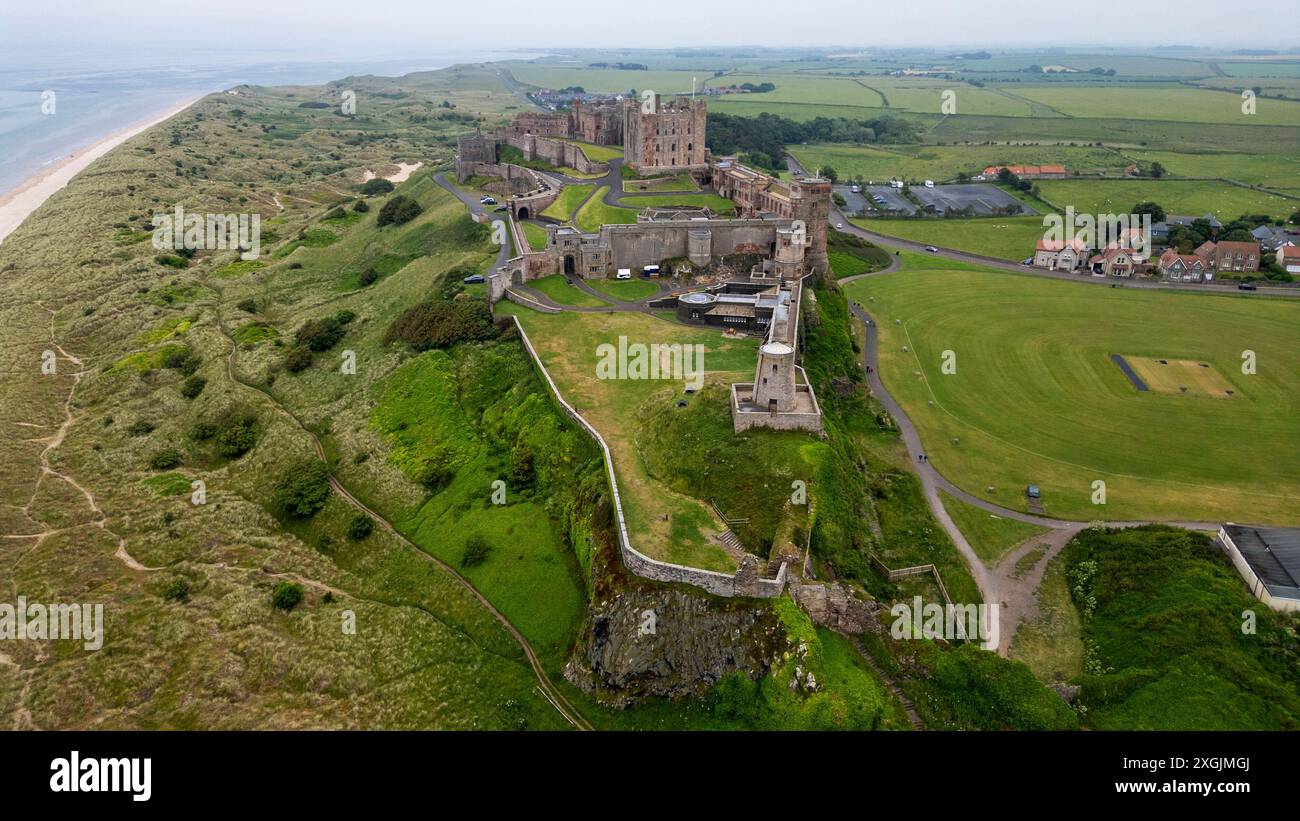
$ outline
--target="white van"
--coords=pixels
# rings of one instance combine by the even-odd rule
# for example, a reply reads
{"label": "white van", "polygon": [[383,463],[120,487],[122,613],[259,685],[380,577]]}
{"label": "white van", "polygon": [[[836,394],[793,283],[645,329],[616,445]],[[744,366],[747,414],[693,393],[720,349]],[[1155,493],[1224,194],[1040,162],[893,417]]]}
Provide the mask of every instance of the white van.
{"label": "white van", "polygon": [[934,188],[935,186],[934,181],[926,179],[924,183],[926,188]]}
{"label": "white van", "polygon": [[631,279],[631,273],[630,269],[626,268],[619,268],[615,277],[619,280],[626,280]]}
{"label": "white van", "polygon": [[660,266],[656,264],[643,266],[643,275],[648,277],[653,276],[658,276],[660,273]]}

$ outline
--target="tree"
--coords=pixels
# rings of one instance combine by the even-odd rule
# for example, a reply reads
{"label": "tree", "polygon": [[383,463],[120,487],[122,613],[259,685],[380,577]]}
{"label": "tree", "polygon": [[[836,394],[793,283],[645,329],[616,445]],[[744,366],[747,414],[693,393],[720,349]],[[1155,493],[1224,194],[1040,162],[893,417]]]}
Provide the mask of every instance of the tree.
{"label": "tree", "polygon": [[838,173],[832,166],[823,166],[820,170],[820,176],[825,179],[829,180],[830,182],[835,183],[838,181]]}
{"label": "tree", "polygon": [[358,200],[353,206],[353,211],[359,213],[369,213],[370,207],[365,200]]}
{"label": "tree", "polygon": [[1165,175],[1166,171],[1162,164],[1158,162],[1153,162],[1150,167],[1150,171],[1149,172],[1152,177],[1159,179]]}
{"label": "tree", "polygon": [[272,603],[277,608],[289,612],[303,600],[303,589],[300,584],[281,581],[274,586],[272,594]]}
{"label": "tree", "polygon": [[347,529],[347,534],[349,538],[355,541],[365,540],[374,530],[374,521],[367,514],[358,514],[350,520]]}
{"label": "tree", "polygon": [[272,504],[277,511],[285,515],[298,518],[307,518],[312,516],[324,506],[330,494],[329,474],[327,466],[317,459],[306,459],[291,466],[275,484],[272,494]]}
{"label": "tree", "polygon": [[407,197],[398,195],[389,199],[380,210],[376,224],[381,227],[389,224],[400,225],[407,223],[421,214],[423,210],[418,203]]}
{"label": "tree", "polygon": [[1139,216],[1145,214],[1150,214],[1152,222],[1164,222],[1166,218],[1166,213],[1162,206],[1153,201],[1144,201],[1133,206],[1132,213]]}
{"label": "tree", "polygon": [[479,534],[473,534],[466,541],[462,557],[461,566],[467,568],[479,566],[485,562],[492,548],[485,538]]}

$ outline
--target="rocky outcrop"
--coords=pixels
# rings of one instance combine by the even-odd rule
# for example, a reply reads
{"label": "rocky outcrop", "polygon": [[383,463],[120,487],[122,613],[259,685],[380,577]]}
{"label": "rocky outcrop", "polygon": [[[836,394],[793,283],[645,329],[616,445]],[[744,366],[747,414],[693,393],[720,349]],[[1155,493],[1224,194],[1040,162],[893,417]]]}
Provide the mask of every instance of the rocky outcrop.
{"label": "rocky outcrop", "polygon": [[654,587],[643,585],[615,592],[608,600],[591,603],[588,625],[564,674],[569,681],[613,706],[625,706],[642,697],[698,695],[729,674],[740,672],[754,678],[764,675],[791,648],[787,635],[770,604],[716,598],[671,586]]}
{"label": "rocky outcrop", "polygon": [[789,582],[791,593],[795,601],[809,616],[815,624],[844,634],[853,635],[861,634],[879,625],[877,614],[880,606],[877,602],[861,597],[852,589],[841,583],[820,583],[816,584],[800,583],[792,575]]}

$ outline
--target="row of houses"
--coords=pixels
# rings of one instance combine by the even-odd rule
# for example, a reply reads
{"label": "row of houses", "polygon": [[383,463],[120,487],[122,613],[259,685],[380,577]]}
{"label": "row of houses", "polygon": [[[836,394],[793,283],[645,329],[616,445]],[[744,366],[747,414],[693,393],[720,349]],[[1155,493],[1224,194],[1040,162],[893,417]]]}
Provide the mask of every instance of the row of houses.
{"label": "row of houses", "polygon": [[[1123,241],[1110,243],[1106,248],[1095,252],[1077,238],[1067,242],[1041,238],[1036,246],[1032,264],[1040,268],[1073,272],[1085,272],[1100,276],[1130,277],[1135,274],[1154,270],[1170,280],[1193,282],[1212,281],[1217,273],[1245,273],[1259,271],[1262,245],[1256,241],[1207,241],[1190,254],[1180,254],[1172,248],[1165,250],[1153,265],[1148,263],[1145,254],[1135,253],[1134,244]],[[1300,272],[1300,245],[1285,244],[1278,251],[1278,263],[1292,273]]]}

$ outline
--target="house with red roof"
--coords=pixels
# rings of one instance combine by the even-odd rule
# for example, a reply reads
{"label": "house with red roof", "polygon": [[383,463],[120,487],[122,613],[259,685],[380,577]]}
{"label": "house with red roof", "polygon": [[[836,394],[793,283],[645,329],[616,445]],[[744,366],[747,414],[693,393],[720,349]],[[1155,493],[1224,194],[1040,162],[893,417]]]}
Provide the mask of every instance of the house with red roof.
{"label": "house with red roof", "polygon": [[1076,237],[1067,243],[1060,240],[1042,239],[1037,241],[1033,262],[1034,266],[1051,270],[1075,271],[1083,267],[1088,258],[1088,248],[1082,240]]}
{"label": "house with red roof", "polygon": [[1277,264],[1284,268],[1288,273],[1295,274],[1300,274],[1300,245],[1292,244],[1288,244],[1280,247],[1277,252]]}
{"label": "house with red roof", "polygon": [[1179,254],[1172,248],[1166,250],[1159,259],[1158,268],[1163,275],[1170,280],[1176,281],[1199,282],[1213,280],[1213,274],[1205,257],[1198,254]]}

